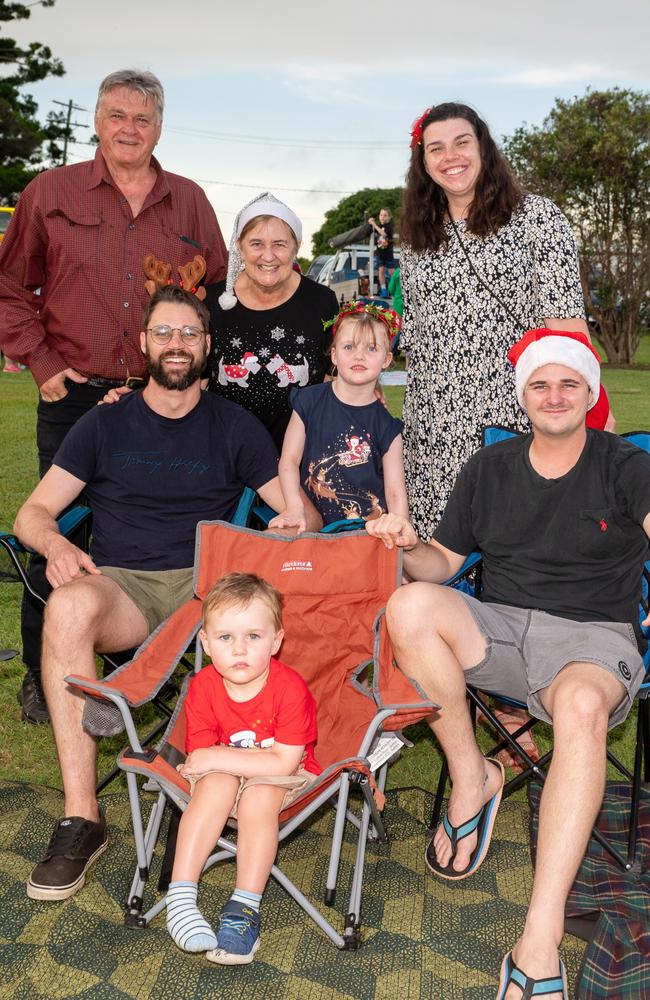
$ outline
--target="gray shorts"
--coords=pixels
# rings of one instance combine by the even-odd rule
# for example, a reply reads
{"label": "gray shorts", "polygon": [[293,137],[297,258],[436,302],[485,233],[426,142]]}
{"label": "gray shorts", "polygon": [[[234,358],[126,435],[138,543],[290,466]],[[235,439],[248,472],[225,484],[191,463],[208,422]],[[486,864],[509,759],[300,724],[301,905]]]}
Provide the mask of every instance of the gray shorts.
{"label": "gray shorts", "polygon": [[161,622],[194,596],[193,583],[193,568],[150,571],[143,571],[107,566],[100,566],[102,574],[115,581],[147,619],[150,633],[154,631]]}
{"label": "gray shorts", "polygon": [[569,662],[590,662],[611,673],[625,688],[626,694],[609,719],[609,729],[621,723],[627,716],[645,673],[643,661],[639,653],[633,628],[630,624],[602,622],[578,622],[537,611],[480,602],[465,593],[459,592],[469,609],[481,633],[486,639],[486,654],[481,662],[465,671],[466,681],[486,692],[508,695],[528,705],[530,714],[547,722],[552,722],[539,697],[539,692],[547,688]]}

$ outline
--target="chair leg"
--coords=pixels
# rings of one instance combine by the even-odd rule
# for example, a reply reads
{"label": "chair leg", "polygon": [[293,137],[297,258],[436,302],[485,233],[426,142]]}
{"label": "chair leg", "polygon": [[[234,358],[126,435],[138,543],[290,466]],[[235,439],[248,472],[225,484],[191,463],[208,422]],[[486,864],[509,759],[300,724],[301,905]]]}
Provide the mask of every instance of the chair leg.
{"label": "chair leg", "polygon": [[[641,780],[644,762],[647,768],[648,760],[648,700],[643,700],[638,702],[637,736],[634,765],[629,823],[627,859],[633,869],[637,868],[635,860],[638,832],[638,819],[641,789]],[[647,770],[645,776],[647,781]]]}
{"label": "chair leg", "polygon": [[646,698],[639,701],[639,715],[641,719],[641,728],[640,732],[643,746],[643,779],[646,783],[650,782],[650,699]]}
{"label": "chair leg", "polygon": [[329,864],[325,896],[325,903],[330,906],[334,903],[339,864],[346,814],[349,791],[349,773],[342,774],[339,790],[335,824],[332,839],[332,847]]}
{"label": "chair leg", "polygon": [[167,802],[165,794],[160,792],[150,814],[145,833],[143,829],[136,777],[133,773],[127,772],[127,784],[128,784],[137,860],[137,866],[126,904],[125,913],[125,926],[132,928],[140,928],[146,926],[147,921],[142,915],[144,887],[149,876],[149,868],[159,833]]}

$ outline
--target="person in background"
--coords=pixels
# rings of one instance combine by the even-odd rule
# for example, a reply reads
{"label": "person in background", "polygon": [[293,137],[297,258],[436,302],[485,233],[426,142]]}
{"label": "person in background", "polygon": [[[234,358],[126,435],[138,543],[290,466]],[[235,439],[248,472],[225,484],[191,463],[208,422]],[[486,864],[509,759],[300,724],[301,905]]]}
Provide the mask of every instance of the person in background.
{"label": "person in background", "polygon": [[[93,160],[42,172],[23,191],[0,249],[0,346],[16,361],[28,365],[39,390],[36,427],[40,478],[45,475],[70,428],[113,387],[142,383],[146,368],[140,345],[140,321],[147,298],[143,278],[143,259],[149,252],[172,265],[173,271],[202,254],[207,266],[206,281],[217,282],[226,274],[226,250],[216,216],[202,189],[192,181],[163,170],[152,154],[161,134],[164,105],[163,86],[153,73],[125,69],[109,74],[100,85],[94,121],[100,144]],[[48,719],[40,681],[41,606],[26,597],[22,617],[23,657],[27,670],[19,696],[25,720],[38,723]],[[43,559],[35,558],[29,571],[36,590],[48,595]]]}
{"label": "person in background", "polygon": [[387,297],[387,278],[388,270],[394,266],[394,247],[392,218],[390,210],[385,207],[380,210],[378,225],[374,218],[369,218],[368,222],[373,228],[377,235],[377,247],[378,275],[380,287],[379,296]]}

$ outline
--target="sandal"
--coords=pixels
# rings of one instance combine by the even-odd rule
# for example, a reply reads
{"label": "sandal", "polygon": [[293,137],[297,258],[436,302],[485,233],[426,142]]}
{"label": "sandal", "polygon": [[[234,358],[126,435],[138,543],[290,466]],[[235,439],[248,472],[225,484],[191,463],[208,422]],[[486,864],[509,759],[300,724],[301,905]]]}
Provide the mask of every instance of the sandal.
{"label": "sandal", "polygon": [[502,963],[500,974],[499,986],[496,1000],[503,1000],[508,987],[512,983],[522,991],[522,1000],[531,1000],[536,997],[542,997],[557,993],[561,994],[563,1000],[568,1000],[568,989],[565,966],[560,959],[559,964],[559,973],[557,977],[552,977],[536,980],[526,975],[515,963],[510,951],[505,957]]}
{"label": "sandal", "polygon": [[[446,813],[443,819],[443,827],[451,842],[453,852],[447,866],[441,866],[436,857],[433,839],[429,842],[425,854],[425,861],[429,869],[435,874],[448,880],[462,880],[477,871],[486,856],[490,845],[494,823],[501,799],[505,777],[503,764],[491,758],[486,758],[490,763],[499,768],[501,776],[501,783],[495,795],[485,803],[474,817],[457,827],[451,824]],[[470,835],[473,831],[477,831],[477,843],[465,869],[458,871],[453,868],[459,841]]]}
{"label": "sandal", "polygon": [[[525,709],[518,709],[513,707],[501,708],[496,704],[493,708],[494,715],[510,734],[515,733],[530,717]],[[525,766],[520,758],[515,756],[515,752],[505,747],[497,754],[497,758],[504,767],[508,767],[513,773],[518,774],[524,772]],[[517,742],[533,761],[537,762],[540,757],[539,750],[531,732],[527,731],[517,738]],[[477,725],[483,723],[487,726],[491,725],[488,720],[480,711],[477,715]]]}

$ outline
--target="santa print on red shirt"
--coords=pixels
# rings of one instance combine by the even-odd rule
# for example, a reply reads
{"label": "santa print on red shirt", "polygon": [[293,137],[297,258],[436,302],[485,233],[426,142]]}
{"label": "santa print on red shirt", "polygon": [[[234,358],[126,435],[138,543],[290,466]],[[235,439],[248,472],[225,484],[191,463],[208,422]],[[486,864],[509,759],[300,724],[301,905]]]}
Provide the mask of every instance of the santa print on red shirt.
{"label": "santa print on red shirt", "polygon": [[314,747],[317,736],[316,703],[305,682],[297,672],[272,656],[267,681],[261,691],[249,701],[236,702],[229,697],[221,676],[211,664],[206,665],[191,681],[185,703],[186,721],[186,752],[219,744],[238,747],[270,747],[276,739],[280,743],[291,746],[305,745],[305,756],[300,767],[309,772],[320,775],[322,769],[314,757]]}

